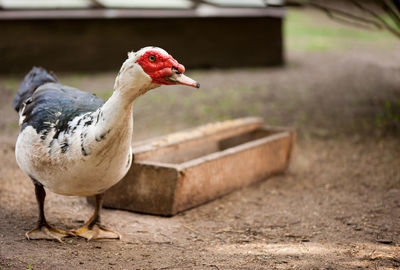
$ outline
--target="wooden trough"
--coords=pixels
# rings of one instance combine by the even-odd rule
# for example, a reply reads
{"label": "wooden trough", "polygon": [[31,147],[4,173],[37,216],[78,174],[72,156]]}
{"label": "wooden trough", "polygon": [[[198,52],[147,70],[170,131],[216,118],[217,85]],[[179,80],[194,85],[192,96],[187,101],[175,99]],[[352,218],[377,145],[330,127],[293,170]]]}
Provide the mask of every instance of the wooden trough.
{"label": "wooden trough", "polygon": [[284,171],[288,166],[295,139],[295,133],[292,129],[264,126],[262,124],[262,119],[251,117],[210,124],[193,129],[133,144],[135,160],[129,172],[121,181],[105,193],[104,202],[104,207],[123,209],[145,213],[169,216],[212,200],[239,188],[264,179],[273,174]]}

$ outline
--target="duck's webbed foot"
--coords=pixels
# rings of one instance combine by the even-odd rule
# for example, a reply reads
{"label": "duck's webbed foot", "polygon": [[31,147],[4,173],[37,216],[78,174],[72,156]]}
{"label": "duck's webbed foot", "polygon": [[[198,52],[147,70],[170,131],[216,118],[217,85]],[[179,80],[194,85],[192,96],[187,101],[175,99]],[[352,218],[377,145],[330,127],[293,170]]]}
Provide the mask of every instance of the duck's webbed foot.
{"label": "duck's webbed foot", "polygon": [[77,236],[82,237],[88,240],[89,241],[93,239],[121,239],[121,236],[117,231],[111,230],[102,225],[98,223],[94,223],[96,224],[89,224],[77,230],[69,231],[73,234]]}
{"label": "duck's webbed foot", "polygon": [[40,225],[36,228],[30,231],[25,234],[26,239],[30,240],[39,239],[43,239],[56,240],[60,242],[60,243],[64,242],[61,240],[65,237],[72,236],[74,235],[70,233],[53,227],[46,223]]}
{"label": "duck's webbed foot", "polygon": [[95,209],[94,213],[90,219],[86,222],[82,228],[75,230],[69,231],[74,235],[82,237],[89,241],[93,239],[121,239],[121,235],[117,231],[111,230],[102,225],[100,221],[100,212],[102,207],[103,197],[104,194],[100,194],[95,196]]}

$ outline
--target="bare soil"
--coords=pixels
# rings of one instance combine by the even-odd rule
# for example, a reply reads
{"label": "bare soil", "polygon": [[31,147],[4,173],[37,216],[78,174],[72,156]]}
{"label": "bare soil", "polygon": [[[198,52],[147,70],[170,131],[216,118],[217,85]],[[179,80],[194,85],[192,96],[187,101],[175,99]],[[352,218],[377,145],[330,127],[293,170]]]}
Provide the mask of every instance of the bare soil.
{"label": "bare soil", "polygon": [[[287,68],[197,71],[190,74],[202,83],[202,90],[194,93],[182,88],[160,90],[142,97],[135,106],[135,140],[141,139],[215,120],[251,115],[262,115],[269,124],[296,126],[300,134],[290,168],[284,173],[237,191],[217,200],[169,218],[105,209],[103,213],[103,220],[106,225],[120,231],[123,237],[120,241],[87,241],[69,237],[64,244],[43,240],[27,241],[23,235],[37,224],[37,209],[32,182],[19,170],[14,157],[14,145],[17,134],[17,115],[10,106],[17,77],[0,78],[1,101],[0,106],[0,269],[368,269],[400,269],[400,149],[396,106],[400,90],[400,57],[398,48],[389,51],[376,49],[356,51],[290,53]],[[45,209],[50,224],[67,229],[79,227],[93,212],[84,198],[62,196],[48,192]],[[79,76],[66,74],[59,76],[62,82],[84,89],[98,89],[97,94],[106,96],[114,78],[112,73]]]}
{"label": "bare soil", "polygon": [[[120,231],[124,238],[120,241],[99,241],[87,242],[81,239],[69,238],[64,244],[45,240],[30,241],[24,240],[24,232],[36,226],[36,204],[31,183],[18,169],[14,163],[12,150],[6,150],[2,162],[8,169],[1,179],[0,244],[0,266],[4,269],[27,269],[30,265],[34,269],[254,269],[364,269],[369,267],[373,269],[394,269],[400,267],[400,235],[399,224],[400,210],[399,155],[400,147],[397,139],[387,139],[383,141],[367,140],[321,140],[303,141],[298,145],[290,170],[283,175],[272,177],[263,182],[233,193],[220,199],[170,218],[137,214],[124,211],[105,210],[103,216],[104,223]],[[49,193],[46,208],[49,219],[54,225],[64,228],[79,227],[92,211],[83,198],[70,198]]]}

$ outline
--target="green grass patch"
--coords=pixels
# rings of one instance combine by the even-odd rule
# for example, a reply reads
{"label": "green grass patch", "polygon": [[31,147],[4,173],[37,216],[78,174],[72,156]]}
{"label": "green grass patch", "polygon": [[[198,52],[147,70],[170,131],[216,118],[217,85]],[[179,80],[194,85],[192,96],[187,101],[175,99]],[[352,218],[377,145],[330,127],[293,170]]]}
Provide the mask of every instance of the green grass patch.
{"label": "green grass patch", "polygon": [[347,49],[357,44],[361,43],[366,45],[369,44],[379,45],[383,47],[393,46],[399,41],[393,35],[386,31],[370,31],[355,27],[349,26],[335,22],[327,17],[322,11],[311,16],[304,10],[297,10],[289,9],[285,22],[284,29],[284,34],[286,39],[287,49],[294,51],[319,51],[332,50]]}
{"label": "green grass patch", "polygon": [[20,81],[19,79],[14,78],[4,77],[4,79],[0,79],[0,85],[4,87],[8,90],[10,90],[14,93],[16,93],[19,87]]}
{"label": "green grass patch", "polygon": [[96,95],[100,98],[104,100],[108,100],[111,96],[113,94],[114,90],[108,90],[104,91],[101,91],[96,93]]}
{"label": "green grass patch", "polygon": [[16,122],[11,122],[13,123],[9,123],[8,126],[10,129],[17,130],[19,129],[19,124]]}
{"label": "green grass patch", "polygon": [[375,118],[375,123],[378,128],[389,129],[395,131],[399,131],[400,129],[400,100],[386,100],[383,106],[381,113],[377,114]]}

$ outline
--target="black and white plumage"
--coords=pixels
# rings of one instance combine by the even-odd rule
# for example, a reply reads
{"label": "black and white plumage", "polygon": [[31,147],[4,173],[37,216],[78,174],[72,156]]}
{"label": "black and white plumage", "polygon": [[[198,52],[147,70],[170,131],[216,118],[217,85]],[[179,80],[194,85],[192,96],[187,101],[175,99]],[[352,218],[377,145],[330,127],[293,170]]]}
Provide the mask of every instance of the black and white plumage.
{"label": "black and white plumage", "polygon": [[[16,144],[15,154],[18,165],[33,180],[39,208],[39,223],[37,228],[27,233],[27,238],[40,231],[60,241],[64,235],[78,235],[88,239],[104,237],[111,238],[120,238],[117,232],[109,230],[100,224],[100,211],[102,204],[102,193],[122,179],[129,169],[132,161],[132,152],[131,145],[133,126],[132,104],[135,99],[149,90],[165,84],[181,84],[198,87],[198,83],[183,75],[184,67],[162,49],[153,47],[146,47],[135,53],[130,53],[128,58],[123,64],[115,82],[113,95],[105,102],[94,95],[71,87],[62,85],[54,75],[41,68],[34,68],[26,75],[16,95],[13,105],[20,115],[20,131]],[[45,195],[44,187],[58,194],[80,196],[96,196],[96,209],[91,219],[79,230],[67,232],[51,227],[45,219],[43,207]]]}
{"label": "black and white plumage", "polygon": [[[113,125],[107,124],[103,109],[104,102],[92,94],[70,87],[62,85],[58,82],[49,82],[39,86],[23,104],[20,113],[20,120],[21,130],[16,145],[16,156],[19,166],[31,177],[37,180],[46,187],[55,192],[64,195],[70,195],[89,196],[103,192],[122,178],[129,168],[131,158],[130,141],[132,133],[132,125],[125,122],[132,123],[132,114],[125,115],[126,121],[113,121]],[[47,73],[44,69],[34,68],[27,76],[28,80]]]}

